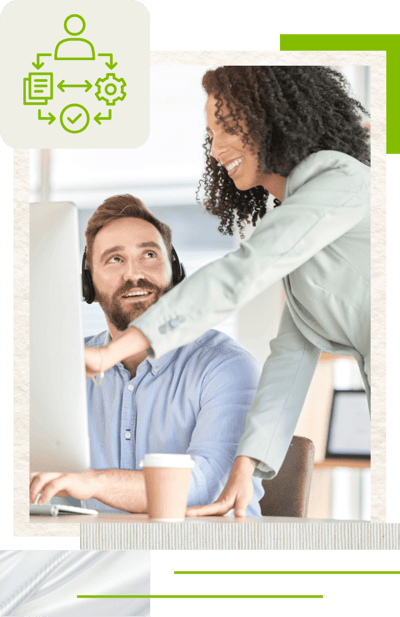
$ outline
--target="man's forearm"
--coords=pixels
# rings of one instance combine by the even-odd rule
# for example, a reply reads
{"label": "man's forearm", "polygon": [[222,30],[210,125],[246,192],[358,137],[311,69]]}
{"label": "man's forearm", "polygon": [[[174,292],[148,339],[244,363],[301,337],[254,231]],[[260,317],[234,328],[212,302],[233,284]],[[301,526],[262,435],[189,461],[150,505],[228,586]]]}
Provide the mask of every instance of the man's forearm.
{"label": "man's forearm", "polygon": [[114,508],[131,512],[142,513],[147,512],[147,503],[144,476],[143,471],[124,470],[116,469],[96,470],[96,489],[92,497]]}

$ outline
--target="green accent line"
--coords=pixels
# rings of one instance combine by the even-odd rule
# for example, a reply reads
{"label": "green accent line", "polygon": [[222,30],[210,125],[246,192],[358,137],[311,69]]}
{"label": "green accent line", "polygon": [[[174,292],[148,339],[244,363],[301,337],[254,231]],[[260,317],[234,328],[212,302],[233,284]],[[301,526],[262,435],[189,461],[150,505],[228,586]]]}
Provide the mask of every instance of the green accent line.
{"label": "green accent line", "polygon": [[269,574],[273,575],[280,574],[306,574],[310,575],[319,574],[333,574],[335,575],[340,574],[344,575],[351,574],[400,574],[400,571],[174,571],[174,574],[254,574]]}
{"label": "green accent line", "polygon": [[199,599],[205,598],[216,599],[226,599],[230,598],[237,599],[241,598],[248,599],[256,598],[279,599],[312,599],[316,598],[319,599],[323,598],[323,595],[78,595],[77,598],[101,599],[112,598],[138,598],[159,599],[163,598],[167,599],[171,598],[174,599],[179,598],[190,599],[194,598]]}
{"label": "green accent line", "polygon": [[387,72],[386,76],[387,98],[387,154],[400,154],[400,124],[398,120],[398,103],[400,92],[400,83],[398,77],[398,68],[400,61],[400,34],[373,34],[323,35],[312,35],[308,34],[302,35],[282,34],[280,38],[280,50],[293,50],[308,51],[313,50],[336,51],[386,51],[386,64]]}

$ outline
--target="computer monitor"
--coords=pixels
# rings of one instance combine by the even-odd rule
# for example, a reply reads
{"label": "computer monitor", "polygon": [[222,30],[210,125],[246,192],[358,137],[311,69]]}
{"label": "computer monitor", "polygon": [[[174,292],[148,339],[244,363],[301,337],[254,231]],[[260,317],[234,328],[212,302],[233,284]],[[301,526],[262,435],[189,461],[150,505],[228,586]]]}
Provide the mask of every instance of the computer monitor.
{"label": "computer monitor", "polygon": [[90,450],[87,411],[83,336],[81,310],[82,293],[80,275],[80,264],[77,209],[72,203],[50,203],[46,204],[31,204],[30,210],[30,471],[82,471],[90,467]]}
{"label": "computer monitor", "polygon": [[326,451],[326,458],[337,458],[370,459],[371,449],[370,415],[369,413],[367,397],[364,390],[334,390],[333,394]]}

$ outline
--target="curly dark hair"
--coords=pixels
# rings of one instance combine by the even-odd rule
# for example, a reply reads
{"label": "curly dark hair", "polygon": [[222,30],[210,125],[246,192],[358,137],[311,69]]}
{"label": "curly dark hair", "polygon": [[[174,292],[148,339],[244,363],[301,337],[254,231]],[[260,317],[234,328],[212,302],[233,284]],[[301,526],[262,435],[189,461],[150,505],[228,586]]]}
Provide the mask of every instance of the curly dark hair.
{"label": "curly dark hair", "polygon": [[[217,102],[216,117],[228,132],[234,126],[242,135],[243,143],[257,149],[260,170],[278,174],[286,178],[297,164],[311,154],[323,150],[336,150],[347,154],[366,164],[370,164],[369,129],[361,124],[362,114],[369,115],[362,105],[349,95],[349,84],[341,73],[331,68],[323,66],[225,66],[205,72],[202,83],[207,95],[212,94]],[[219,232],[233,236],[235,221],[242,237],[245,225],[250,222],[254,225],[266,212],[269,193],[261,185],[242,192],[238,190],[225,169],[211,155],[211,140],[208,135],[203,145],[206,155],[206,168],[197,192],[198,202],[202,182],[205,185],[203,202],[208,212],[220,218]],[[229,111],[231,125],[227,124],[220,110],[224,103]],[[246,132],[240,126],[239,119],[245,122]]]}

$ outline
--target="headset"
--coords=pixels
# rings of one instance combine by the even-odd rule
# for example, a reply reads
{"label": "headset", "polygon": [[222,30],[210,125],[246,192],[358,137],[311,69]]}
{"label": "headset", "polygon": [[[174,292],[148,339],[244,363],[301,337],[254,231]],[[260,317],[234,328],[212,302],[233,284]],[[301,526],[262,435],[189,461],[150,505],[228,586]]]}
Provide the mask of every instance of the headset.
{"label": "headset", "polygon": [[[84,301],[89,304],[93,303],[95,298],[95,291],[90,270],[86,269],[86,247],[82,259],[82,292]],[[171,246],[172,277],[172,285],[175,286],[186,278],[186,274],[184,266],[179,260],[178,256],[173,246]]]}

